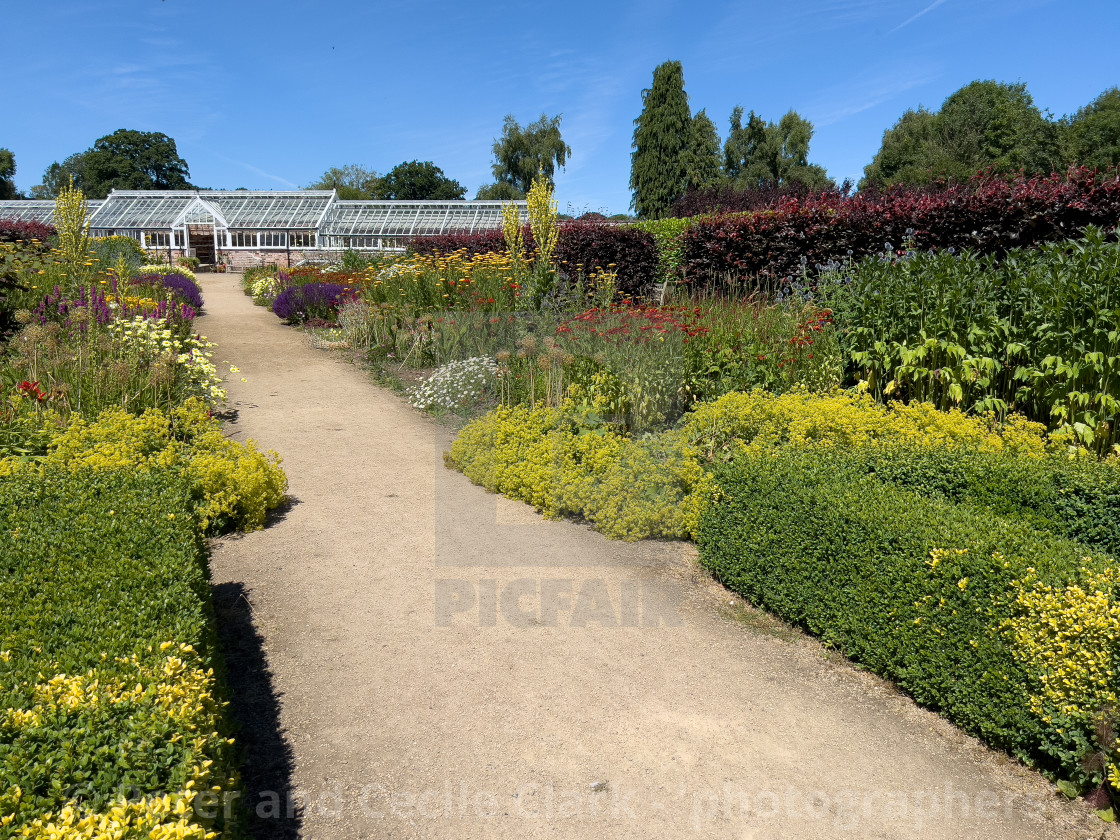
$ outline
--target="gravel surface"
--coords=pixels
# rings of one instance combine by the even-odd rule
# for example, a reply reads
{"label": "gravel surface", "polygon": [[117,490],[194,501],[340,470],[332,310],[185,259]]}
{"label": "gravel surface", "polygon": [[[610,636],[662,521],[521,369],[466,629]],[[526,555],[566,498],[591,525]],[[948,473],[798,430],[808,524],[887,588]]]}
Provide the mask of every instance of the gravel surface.
{"label": "gravel surface", "polygon": [[1084,838],[1116,835],[1078,803],[1065,803],[1041,777],[968,738],[885,683],[727,593],[698,570],[691,545],[667,542],[617,543],[577,523],[545,521],[528,507],[488,493],[442,465],[453,435],[334,354],[310,348],[306,338],[242,295],[237,275],[200,275],[207,307],[198,329],[218,344],[216,359],[241,368],[229,377],[230,434],[282,453],[294,502],[263,532],[213,541],[212,575],[246,758],[245,787],[255,836],[322,838],[799,838]]}

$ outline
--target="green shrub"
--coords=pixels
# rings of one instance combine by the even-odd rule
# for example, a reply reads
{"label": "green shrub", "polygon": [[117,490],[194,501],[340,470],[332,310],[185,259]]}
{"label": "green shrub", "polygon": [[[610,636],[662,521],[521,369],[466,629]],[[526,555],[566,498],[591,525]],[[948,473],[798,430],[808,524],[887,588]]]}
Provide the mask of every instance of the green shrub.
{"label": "green shrub", "polygon": [[1043,426],[1013,415],[1000,422],[991,417],[968,416],[957,410],[944,412],[927,403],[878,405],[869,395],[844,390],[821,395],[798,389],[781,395],[758,390],[728,395],[717,401],[699,406],[685,421],[684,436],[710,459],[728,460],[744,447],[789,446],[814,449],[820,459],[831,460],[842,450],[846,463],[891,484],[956,501],[973,501],[1001,514],[1030,517],[1037,525],[1120,556],[1120,458],[1099,460],[1082,451],[1073,458],[1065,447],[1048,439]]}
{"label": "green shrub", "polygon": [[683,234],[698,220],[694,218],[663,218],[639,221],[630,226],[651,234],[656,242],[658,254],[658,282],[672,285],[682,280],[684,271],[684,249]]}
{"label": "green shrub", "polygon": [[1061,431],[1071,439],[1104,455],[1120,444],[1120,335],[1116,294],[1120,296],[1120,242],[1099,228],[1089,228],[1082,239],[1046,244],[1035,250],[1014,250],[999,258],[947,252],[915,253],[901,259],[869,259],[840,274],[819,278],[819,294],[835,311],[848,358],[876,397],[928,401],[942,408],[957,407],[973,412],[1018,412]]}
{"label": "green shrub", "polygon": [[137,268],[147,259],[147,255],[137,238],[126,236],[97,237],[93,243],[95,255],[103,268],[110,268],[116,266],[123,257],[125,263],[133,270]]}
{"label": "green shrub", "polygon": [[693,533],[711,482],[694,449],[686,445],[679,433],[671,432],[635,440],[612,432],[591,413],[579,413],[570,407],[531,409],[523,406],[497,409],[465,427],[451,449],[449,461],[478,485],[530,503],[549,516],[580,515],[610,538],[634,540],[652,537],[685,538]]}
{"label": "green shrub", "polygon": [[[74,471],[161,468],[180,470],[192,488],[193,512],[202,533],[219,533],[234,529],[253,530],[263,527],[268,512],[283,502],[288,484],[276,452],[260,452],[252,439],[243,444],[225,437],[220,422],[210,416],[204,404],[197,400],[189,400],[169,415],[150,409],[138,417],[118,409],[104,411],[92,422],[76,416],[65,428],[56,430],[44,464]],[[0,461],[0,474],[11,467]]]}
{"label": "green shrub", "polygon": [[760,448],[745,451],[717,469],[717,498],[701,516],[698,541],[702,563],[724,584],[755,603],[808,630],[908,691],[918,702],[938,710],[971,733],[1034,764],[1085,783],[1091,776],[1080,759],[1100,746],[1111,755],[1111,773],[1116,774],[1116,743],[1096,743],[1097,717],[1116,707],[1116,669],[1120,659],[1120,583],[1112,560],[1014,517],[1001,517],[981,506],[954,503],[878,481],[843,449],[823,458],[821,448]]}
{"label": "green shrub", "polygon": [[47,836],[46,824],[53,822],[61,837],[126,836],[178,836],[202,840],[208,830],[223,831],[221,807],[216,821],[201,820],[191,807],[199,790],[229,791],[238,784],[218,665],[204,550],[191,516],[191,488],[179,475],[163,469],[76,471],[25,466],[0,477],[0,723],[0,832]]}

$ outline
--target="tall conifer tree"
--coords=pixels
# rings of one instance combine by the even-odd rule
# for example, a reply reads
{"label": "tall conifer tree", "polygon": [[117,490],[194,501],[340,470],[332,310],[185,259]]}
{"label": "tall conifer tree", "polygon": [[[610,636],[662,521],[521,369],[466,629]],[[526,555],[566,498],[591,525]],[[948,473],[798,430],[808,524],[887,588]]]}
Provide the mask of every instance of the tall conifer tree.
{"label": "tall conifer tree", "polygon": [[693,119],[685,161],[686,179],[686,189],[705,189],[716,185],[721,177],[721,146],[716,126],[706,113],[705,109],[701,109]]}
{"label": "tall conifer tree", "polygon": [[643,218],[658,218],[668,214],[674,201],[683,194],[687,182],[686,157],[693,130],[693,120],[684,88],[683,67],[679,61],[668,61],[655,68],[652,87],[642,92],[643,111],[635,121],[630,185],[633,192],[632,207]]}

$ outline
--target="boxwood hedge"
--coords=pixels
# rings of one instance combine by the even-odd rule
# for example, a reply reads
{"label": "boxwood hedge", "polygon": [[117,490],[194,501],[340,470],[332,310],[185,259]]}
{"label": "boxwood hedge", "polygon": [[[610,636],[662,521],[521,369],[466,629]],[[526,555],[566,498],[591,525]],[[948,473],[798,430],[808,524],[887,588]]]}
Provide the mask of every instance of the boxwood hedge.
{"label": "boxwood hedge", "polygon": [[222,807],[205,819],[193,809],[198,791],[225,791],[237,782],[219,678],[205,553],[197,524],[192,521],[191,486],[181,475],[157,468],[127,470],[26,468],[0,477],[0,834],[25,829],[36,835],[52,822],[61,836],[86,836],[101,820],[111,836],[204,836],[207,831],[229,830]]}
{"label": "boxwood hedge", "polygon": [[[1094,722],[1115,699],[1120,650],[1115,565],[1110,559],[1020,517],[1002,515],[979,503],[959,503],[926,492],[935,479],[936,463],[925,463],[927,479],[912,490],[879,480],[852,451],[785,447],[749,450],[717,468],[719,491],[700,519],[698,542],[702,563],[729,588],[812,633],[902,687],[920,703],[940,711],[964,729],[1034,765],[1083,782],[1091,781],[1081,759],[1101,746],[1115,758],[1115,745],[1096,743]],[[895,480],[908,467],[893,461]]]}

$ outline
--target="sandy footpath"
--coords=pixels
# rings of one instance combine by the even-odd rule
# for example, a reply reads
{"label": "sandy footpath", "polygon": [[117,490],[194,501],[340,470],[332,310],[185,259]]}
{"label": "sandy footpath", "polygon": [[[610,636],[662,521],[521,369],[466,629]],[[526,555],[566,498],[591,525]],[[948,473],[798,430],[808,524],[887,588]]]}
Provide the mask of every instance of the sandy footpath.
{"label": "sandy footpath", "polygon": [[[264,532],[215,541],[212,568],[221,620],[258,639],[271,686],[251,674],[253,653],[231,655],[232,683],[249,685],[238,704],[251,764],[246,780],[257,835],[320,838],[903,838],[1099,838],[1106,827],[1075,805],[1061,803],[1042,779],[984,748],[880,681],[741,603],[697,573],[691,546],[667,542],[612,543],[577,523],[544,521],[529,508],[474,486],[441,462],[452,435],[333,354],[309,348],[306,338],[242,295],[236,275],[203,275],[206,310],[197,327],[217,344],[216,361],[226,360],[232,435],[281,452],[295,504]],[[271,780],[282,790],[253,790]],[[270,713],[268,689],[279,699]]]}

